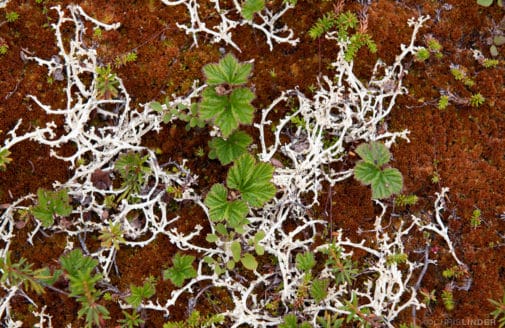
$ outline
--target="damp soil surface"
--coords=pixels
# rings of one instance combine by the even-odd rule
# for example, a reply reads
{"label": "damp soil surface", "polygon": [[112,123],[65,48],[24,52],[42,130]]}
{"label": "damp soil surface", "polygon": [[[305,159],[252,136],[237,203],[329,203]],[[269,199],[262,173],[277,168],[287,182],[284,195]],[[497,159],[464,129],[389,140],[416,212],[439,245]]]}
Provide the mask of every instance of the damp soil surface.
{"label": "damp soil surface", "polygon": [[[480,50],[485,58],[491,58],[490,49],[494,36],[505,34],[505,11],[494,5],[488,8],[480,7],[473,0],[421,1],[369,0],[367,29],[377,44],[377,53],[362,48],[357,55],[354,68],[358,76],[367,79],[377,58],[391,64],[402,43],[409,42],[411,30],[406,23],[409,18],[420,14],[432,16],[420,31],[419,42],[425,46],[432,37],[441,43],[440,54],[423,61],[409,60],[409,74],[403,78],[409,95],[400,96],[386,124],[391,132],[408,128],[410,142],[401,141],[392,147],[393,165],[401,171],[404,179],[403,194],[416,194],[419,199],[416,205],[396,210],[395,216],[432,214],[435,195],[443,187],[450,187],[444,217],[458,256],[468,266],[458,281],[444,277],[443,271],[455,265],[442,239],[433,240],[431,251],[438,263],[429,267],[422,286],[426,291],[435,291],[437,301],[415,313],[417,325],[422,327],[499,326],[489,313],[495,309],[488,299],[501,299],[505,289],[505,45],[497,47],[498,66],[487,68],[474,57],[474,50]],[[189,19],[184,6],[168,7],[158,1],[95,1],[77,1],[90,16],[107,23],[122,22],[120,30],[106,32],[100,37],[89,35],[97,45],[101,63],[112,65],[136,104],[163,99],[166,95],[187,93],[195,79],[203,80],[202,66],[219,60],[224,51],[233,53],[241,61],[255,60],[251,81],[255,89],[255,108],[264,108],[283,91],[297,87],[308,95],[317,84],[318,77],[330,74],[337,49],[334,42],[323,38],[312,40],[306,33],[316,20],[335,8],[336,1],[302,0],[282,18],[282,22],[292,28],[300,39],[298,46],[276,45],[271,52],[262,34],[245,27],[238,28],[232,33],[242,52],[200,36],[198,48],[175,24]],[[0,11],[0,45],[8,45],[8,50],[0,58],[0,144],[21,117],[23,121],[19,131],[28,131],[51,120],[26,96],[31,94],[55,108],[65,104],[64,82],[48,79],[46,68],[22,60],[19,52],[24,51],[48,59],[58,51],[50,24],[57,19],[50,7],[55,4],[68,5],[69,1],[25,1],[15,0]],[[69,176],[67,164],[49,155],[49,148],[26,140],[11,149],[12,161],[0,175],[0,204],[7,204],[40,188],[51,188],[54,181],[65,181]],[[159,150],[160,161],[189,159],[189,168],[202,178],[198,192],[205,194],[213,183],[224,181],[227,170],[214,161],[199,157],[197,149],[208,151],[209,132],[204,129],[185,130],[185,122],[168,125],[160,133],[149,133],[143,145]],[[372,226],[373,218],[379,211],[371,200],[371,189],[351,178],[325,190],[319,214],[331,223],[333,229],[342,229],[349,237],[358,239],[357,230]],[[145,248],[121,249],[116,262],[120,274],[113,283],[122,291],[132,284],[140,284],[150,275],[159,277],[176,250],[163,236]],[[25,241],[33,226],[33,221],[18,227],[11,249],[17,259],[23,257],[36,268],[45,266],[54,267],[66,243],[64,236],[37,234],[33,247]],[[46,304],[56,327],[79,326],[84,323],[75,316],[80,306],[74,300],[50,289],[44,295],[28,294],[38,304]],[[207,221],[202,210],[192,204],[181,204],[178,213],[185,218],[181,231],[186,231]],[[29,327],[35,324],[31,305],[21,295],[12,302],[12,312]],[[204,313],[225,309],[228,301],[218,290],[209,289],[209,296],[198,308]],[[145,327],[162,327],[166,320],[160,312],[144,311]],[[172,310],[172,321],[187,318],[187,301],[183,298]],[[451,72],[453,65],[459,65],[474,82],[471,86],[455,79]],[[449,311],[444,305],[440,295],[452,282],[454,309]],[[160,299],[169,294],[173,286],[160,278],[155,290]],[[111,318],[105,326],[114,326],[113,322],[122,317],[121,309],[112,302],[108,308]],[[133,51],[137,53],[136,62],[114,66],[115,59]],[[454,94],[462,101],[453,101],[443,110],[438,105],[441,95]],[[477,107],[464,102],[479,92],[486,100]],[[412,312],[406,309],[394,325],[413,322]],[[344,9],[359,12],[364,6],[358,2],[347,0]],[[12,22],[3,21],[7,12],[17,12],[20,18]],[[477,208],[481,211],[481,223],[477,224],[470,219]],[[407,248],[413,252],[420,246],[414,243]],[[278,1],[268,1],[267,6],[279,6]]]}

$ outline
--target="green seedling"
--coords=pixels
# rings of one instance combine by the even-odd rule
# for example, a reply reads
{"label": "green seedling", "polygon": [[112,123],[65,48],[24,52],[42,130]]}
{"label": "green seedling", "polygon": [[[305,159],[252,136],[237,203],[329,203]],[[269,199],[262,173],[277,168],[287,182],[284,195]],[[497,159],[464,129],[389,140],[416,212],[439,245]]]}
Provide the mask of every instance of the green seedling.
{"label": "green seedling", "polygon": [[43,227],[49,227],[53,225],[55,217],[59,216],[61,217],[65,217],[71,214],[73,209],[71,205],[67,190],[63,189],[59,191],[52,191],[40,188],[39,188],[37,192],[38,200],[37,205],[32,208],[31,211],[35,218],[41,221]]}
{"label": "green seedling", "polygon": [[168,279],[177,287],[181,287],[186,279],[196,278],[197,274],[196,270],[193,267],[193,263],[196,257],[189,255],[182,255],[178,252],[172,259],[172,267],[168,269],[163,271],[163,279],[167,280]]}
{"label": "green seedling", "polygon": [[400,193],[403,185],[403,179],[400,171],[395,168],[382,168],[391,160],[391,154],[385,145],[379,142],[371,142],[366,144],[362,144],[356,148],[356,153],[363,159],[357,163],[354,169],[354,176],[357,180],[366,185],[371,185],[373,199],[380,199],[387,198],[394,194]]}
{"label": "green seedling", "polygon": [[106,100],[118,97],[119,92],[117,88],[119,85],[119,81],[115,73],[112,73],[110,65],[102,67],[98,67],[96,70],[96,81],[97,99],[104,99]]}
{"label": "green seedling", "polygon": [[227,139],[218,137],[214,138],[209,141],[209,149],[210,147],[209,158],[212,159],[219,159],[222,165],[226,165],[230,163],[239,157],[247,151],[247,147],[252,143],[252,138],[245,132],[238,130],[231,134]]}
{"label": "green seedling", "polygon": [[8,149],[0,149],[0,171],[4,171],[6,170],[6,166],[11,162],[12,162],[12,159],[9,157],[11,153]]}
{"label": "green seedling", "polygon": [[120,155],[114,165],[115,170],[119,172],[122,181],[120,186],[124,190],[118,199],[120,201],[125,198],[131,200],[132,195],[141,193],[141,189],[148,181],[148,176],[152,173],[151,168],[146,164],[150,155],[141,156],[139,153],[131,152],[124,154]]}
{"label": "green seedling", "polygon": [[254,108],[250,102],[256,97],[252,91],[244,87],[238,87],[246,83],[252,68],[252,64],[248,63],[239,63],[233,55],[228,54],[216,64],[212,64],[206,65],[203,69],[206,78],[206,82],[209,86],[203,91],[199,110],[201,119],[211,121],[220,128],[224,138],[229,137],[233,131],[237,129],[240,124],[252,124]]}
{"label": "green seedling", "polygon": [[491,315],[495,318],[493,319],[498,319],[498,327],[501,328],[505,327],[505,292],[502,299],[503,300],[498,300],[488,299],[488,300],[495,308],[491,313]]}
{"label": "green seedling", "polygon": [[131,305],[135,308],[137,308],[141,305],[143,301],[148,299],[152,297],[156,292],[155,287],[156,279],[151,276],[144,282],[145,283],[141,286],[130,285],[130,295],[125,298],[126,302]]}

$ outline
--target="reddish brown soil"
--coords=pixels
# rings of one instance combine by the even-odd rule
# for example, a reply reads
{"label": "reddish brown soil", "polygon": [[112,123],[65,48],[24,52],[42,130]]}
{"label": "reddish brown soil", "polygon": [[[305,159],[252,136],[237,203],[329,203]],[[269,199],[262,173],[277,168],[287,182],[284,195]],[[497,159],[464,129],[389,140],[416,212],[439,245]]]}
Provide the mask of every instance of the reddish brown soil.
{"label": "reddish brown soil", "polygon": [[[470,49],[480,49],[487,58],[492,26],[503,18],[504,11],[495,6],[484,9],[471,0],[423,1],[373,0],[369,12],[368,30],[379,47],[376,55],[364,49],[359,52],[355,68],[365,80],[378,56],[391,64],[401,44],[409,41],[411,30],[406,23],[407,19],[420,13],[440,18],[427,22],[419,37],[430,34],[443,45],[443,58],[432,58],[422,63],[412,61],[405,83],[410,95],[400,97],[388,123],[390,131],[409,129],[411,143],[401,142],[393,147],[394,164],[402,173],[405,181],[404,194],[415,193],[421,201],[401,215],[421,214],[431,210],[435,194],[443,186],[450,187],[448,206],[450,210],[445,215],[458,256],[467,264],[472,283],[469,291],[454,290],[455,309],[449,313],[444,307],[439,296],[449,280],[442,277],[442,271],[454,265],[442,240],[436,240],[442,250],[437,254],[438,266],[431,266],[423,282],[427,290],[436,290],[438,302],[426,309],[417,312],[417,323],[425,327],[463,326],[463,320],[488,319],[493,308],[487,300],[501,298],[505,289],[505,220],[498,215],[505,212],[505,109],[504,66],[505,46],[499,47],[501,63],[497,68],[486,69],[473,58]],[[103,63],[112,63],[117,56],[136,49],[138,56],[137,62],[115,69],[124,82],[135,103],[142,103],[174,93],[182,94],[189,89],[194,79],[202,79],[201,66],[219,59],[219,45],[210,45],[203,37],[199,48],[191,47],[192,39],[176,28],[175,22],[188,20],[184,6],[168,7],[156,1],[96,1],[79,2],[89,15],[105,22],[122,22],[122,27],[117,31],[104,33],[99,50]],[[19,119],[23,117],[22,131],[51,120],[26,98],[26,94],[35,94],[45,103],[58,106],[64,101],[61,82],[47,83],[46,69],[33,62],[24,63],[19,55],[22,48],[44,59],[56,53],[53,32],[44,25],[55,20],[54,12],[44,10],[56,3],[66,4],[70,1],[18,1],[11,1],[6,9],[0,11],[0,21],[8,10],[17,12],[21,19],[0,26],[0,37],[9,47],[7,54],[0,57],[0,142]],[[246,28],[236,30],[233,37],[242,49],[242,53],[233,52],[242,61],[255,59],[252,79],[257,97],[255,104],[258,108],[267,104],[284,90],[298,86],[307,93],[320,74],[329,74],[328,66],[335,58],[335,44],[325,39],[313,41],[305,33],[322,14],[332,9],[332,2],[304,0],[285,16],[284,22],[295,30],[301,41],[297,47],[281,45],[270,52],[261,35]],[[0,175],[0,204],[7,203],[40,187],[50,188],[53,181],[65,181],[67,174],[66,164],[48,156],[48,148],[29,142],[24,142],[11,149],[13,162]],[[353,237],[359,227],[369,227],[376,212],[370,199],[371,191],[350,178],[331,189],[331,221],[334,228],[342,228]],[[140,282],[149,275],[160,277],[162,268],[166,268],[175,250],[165,239],[161,238],[144,249],[125,249],[119,253],[117,261],[121,274],[114,283],[121,289]],[[194,153],[199,146],[207,150],[208,132],[196,129],[186,132],[182,123],[146,138],[145,145],[162,150],[161,160],[186,158],[201,163]],[[33,248],[25,244],[26,234],[32,226],[20,229],[12,247],[16,258],[23,256],[36,267],[54,266],[65,242],[59,235],[48,238],[39,235]],[[39,304],[46,303],[58,328],[70,323],[79,327],[75,314],[79,308],[76,302],[53,291],[47,291],[43,296],[29,295]],[[449,90],[463,97],[479,92],[487,99],[480,108],[452,104],[440,111],[436,106],[441,89]],[[190,167],[202,177],[199,192],[205,193],[211,184],[223,180],[226,171],[214,162]],[[450,75],[450,63],[465,66],[476,84],[469,89]],[[205,222],[202,211],[188,204],[179,211],[189,230],[198,222]],[[18,319],[33,324],[29,305],[20,297],[12,308]],[[215,301],[208,299],[200,305],[202,311],[226,305],[218,290],[211,291]],[[161,327],[165,319],[159,312],[147,312],[146,327]],[[477,229],[470,226],[470,216],[476,207],[482,211],[483,223]],[[159,279],[156,290],[160,299],[170,294],[172,285]],[[173,319],[184,319],[186,302],[182,299]],[[112,304],[110,325],[122,316],[120,309]],[[346,1],[346,9],[358,10],[361,6],[355,1]],[[405,311],[398,323],[411,321],[410,311]],[[443,3],[452,6],[451,10],[442,9]],[[431,182],[434,175],[439,175],[439,182]]]}

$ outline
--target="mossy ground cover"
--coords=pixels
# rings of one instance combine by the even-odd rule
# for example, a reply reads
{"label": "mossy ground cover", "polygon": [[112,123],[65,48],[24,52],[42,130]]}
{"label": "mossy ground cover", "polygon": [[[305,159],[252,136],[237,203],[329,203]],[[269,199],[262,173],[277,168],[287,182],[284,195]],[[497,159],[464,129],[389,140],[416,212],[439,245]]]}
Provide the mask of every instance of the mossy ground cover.
{"label": "mossy ground cover", "polygon": [[[359,77],[368,78],[378,57],[391,64],[401,44],[408,42],[412,30],[405,24],[410,17],[429,14],[431,18],[421,30],[418,43],[427,47],[431,39],[436,39],[442,47],[438,56],[433,52],[425,61],[410,59],[404,83],[410,94],[397,97],[395,108],[383,124],[385,129],[394,130],[408,129],[410,142],[399,141],[391,149],[393,156],[392,163],[403,175],[403,193],[418,195],[418,204],[392,209],[398,218],[432,216],[434,196],[442,187],[450,187],[444,218],[459,258],[468,266],[464,276],[471,283],[469,290],[453,289],[454,308],[449,311],[442,299],[442,293],[452,281],[442,274],[455,265],[442,238],[434,239],[430,251],[438,265],[430,265],[421,287],[428,293],[434,290],[437,301],[416,312],[417,324],[426,327],[462,326],[491,319],[490,314],[495,308],[487,299],[501,299],[505,290],[505,147],[505,46],[497,46],[499,64],[488,69],[475,56],[473,50],[480,50],[485,58],[491,58],[490,50],[495,34],[505,33],[504,10],[494,6],[484,8],[471,1],[369,1],[367,31],[375,42],[378,50],[373,54],[364,47],[356,53],[354,68]],[[335,42],[322,38],[312,39],[307,33],[320,17],[334,9],[335,1],[302,0],[282,18],[282,23],[293,29],[300,42],[295,46],[280,44],[270,50],[261,33],[243,26],[233,31],[233,39],[240,46],[241,52],[223,44],[212,44],[205,35],[199,35],[199,47],[194,47],[192,38],[176,27],[176,22],[187,22],[189,18],[183,6],[168,7],[160,1],[83,1],[77,2],[89,15],[105,23],[121,22],[122,26],[117,30],[98,33],[88,30],[87,41],[96,46],[101,64],[108,65],[123,80],[134,104],[161,101],[172,94],[182,95],[190,91],[194,79],[205,80],[203,65],[218,62],[224,52],[231,52],[241,61],[254,60],[250,83],[256,97],[252,103],[256,108],[264,108],[283,91],[297,87],[309,95],[317,85],[317,78],[331,73],[337,50]],[[20,131],[29,131],[59,117],[48,117],[26,95],[31,94],[55,108],[65,106],[64,81],[48,78],[47,69],[20,57],[21,50],[44,59],[57,53],[53,30],[48,26],[58,18],[49,8],[57,3],[65,7],[70,1],[10,1],[5,9],[0,10],[0,43],[8,46],[7,52],[0,56],[0,141],[23,118]],[[150,132],[143,140],[143,145],[157,151],[159,163],[188,159],[188,167],[199,176],[198,193],[207,194],[214,184],[224,182],[229,168],[207,158],[209,134],[205,128],[185,129],[186,122],[172,122],[159,132]],[[28,193],[36,193],[39,188],[51,188],[54,181],[66,181],[69,177],[67,164],[49,156],[49,148],[26,140],[11,149],[11,161],[0,175],[0,204],[8,204]],[[373,218],[381,212],[371,200],[371,190],[352,178],[330,187],[326,186],[313,216],[328,222],[328,229],[320,234],[321,240],[330,238],[340,228],[351,238],[360,239],[359,231],[373,229]],[[146,247],[122,249],[117,255],[118,274],[111,275],[112,283],[121,290],[128,290],[131,285],[141,286],[149,276],[158,277],[155,297],[167,298],[174,288],[169,280],[161,280],[162,270],[168,268],[178,249],[161,235]],[[25,258],[36,267],[56,268],[66,243],[65,236],[36,234],[33,247],[25,242],[36,223],[32,220],[20,221],[10,248],[14,259]],[[55,327],[80,326],[84,323],[75,316],[81,305],[52,289],[43,294],[27,293],[36,304],[45,304]],[[209,228],[205,214],[196,204],[175,202],[169,210],[181,217],[177,227],[181,232],[191,232],[196,225],[203,225],[204,232],[195,241],[204,244]],[[196,309],[205,315],[225,311],[234,301],[219,287],[198,286],[205,289]],[[34,325],[33,308],[22,296],[12,300],[12,315],[29,326]],[[170,320],[185,320],[192,294],[182,296],[171,312]],[[161,312],[145,310],[141,313],[147,327],[162,327],[167,320]],[[115,303],[104,301],[111,318],[104,326],[111,326],[125,315]],[[450,68],[457,64],[474,83],[470,85],[454,78]],[[413,236],[407,243],[406,252],[414,252],[423,247],[422,240]],[[210,24],[218,19],[209,6],[202,6],[201,17]],[[357,1],[345,1],[344,9],[359,13],[363,6]],[[480,93],[486,100],[478,107],[464,101]],[[413,321],[409,310],[403,312],[394,324]],[[442,95],[451,95],[449,105],[442,110],[438,106]],[[19,13],[18,20],[2,22],[7,12]],[[477,225],[471,219],[475,209],[481,210],[481,224]],[[280,118],[293,109],[287,107],[278,109],[274,116]],[[257,141],[258,131],[245,125],[244,129]],[[360,158],[354,157],[340,165],[352,167]],[[88,236],[88,243],[100,245],[99,236]],[[137,59],[129,63],[124,57],[133,52],[137,54]],[[266,2],[268,8],[279,8],[280,2]],[[70,145],[58,151],[63,154],[74,151]],[[355,252],[355,261],[363,260],[364,253]],[[65,290],[65,280],[60,280],[55,286]],[[393,221],[390,229],[398,228],[399,222]],[[244,279],[250,278],[250,272],[243,270]],[[274,265],[260,261],[260,266]],[[100,117],[96,117],[97,124],[102,124]]]}

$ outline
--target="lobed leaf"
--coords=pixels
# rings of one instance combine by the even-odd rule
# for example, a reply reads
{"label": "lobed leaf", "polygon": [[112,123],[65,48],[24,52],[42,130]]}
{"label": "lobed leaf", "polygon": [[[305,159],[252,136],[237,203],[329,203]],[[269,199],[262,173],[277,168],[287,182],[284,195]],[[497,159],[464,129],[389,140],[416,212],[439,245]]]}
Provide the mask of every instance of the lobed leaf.
{"label": "lobed leaf", "polygon": [[395,168],[387,168],[380,172],[380,174],[373,180],[371,185],[372,189],[372,199],[380,199],[387,198],[394,194],[400,193],[403,186],[403,179],[401,174],[399,170]]}
{"label": "lobed leaf", "polygon": [[226,139],[217,137],[212,139],[209,143],[210,150],[209,154],[209,158],[214,159],[217,157],[222,165],[227,165],[246,152],[248,146],[252,143],[252,139],[246,132],[238,130],[234,132]]}
{"label": "lobed leaf", "polygon": [[243,199],[251,206],[260,207],[266,202],[270,200],[275,194],[276,190],[274,186],[270,181],[273,175],[274,169],[272,165],[265,163],[261,163],[257,164],[253,156],[249,154],[244,154],[236,160],[234,166],[229,170],[227,178],[227,186],[230,188],[239,190]]}
{"label": "lobed leaf", "polygon": [[209,215],[211,220],[218,222],[224,220],[235,222],[244,220],[249,210],[248,206],[244,201],[240,200],[228,201],[228,193],[225,187],[221,184],[214,184],[206,197],[205,202],[209,209]]}
{"label": "lobed leaf", "polygon": [[219,63],[212,63],[204,66],[203,71],[206,78],[206,84],[211,85],[225,84],[236,85],[245,84],[250,73],[252,69],[252,64],[248,63],[239,63],[237,59],[231,54],[228,54],[220,60]]}
{"label": "lobed leaf", "polygon": [[241,10],[241,13],[243,17],[247,20],[252,20],[255,13],[256,13],[264,9],[265,5],[265,1],[263,0],[246,0]]}
{"label": "lobed leaf", "polygon": [[387,147],[382,143],[373,141],[375,142],[366,143],[359,145],[356,149],[356,153],[361,157],[363,161],[373,164],[379,167],[389,162],[391,158],[391,154]]}
{"label": "lobed leaf", "polygon": [[170,279],[173,284],[178,287],[181,287],[184,281],[184,280],[193,278],[197,276],[197,273],[192,264],[195,259],[195,256],[185,255],[181,255],[178,253],[172,258],[173,266],[163,272],[163,279]]}

